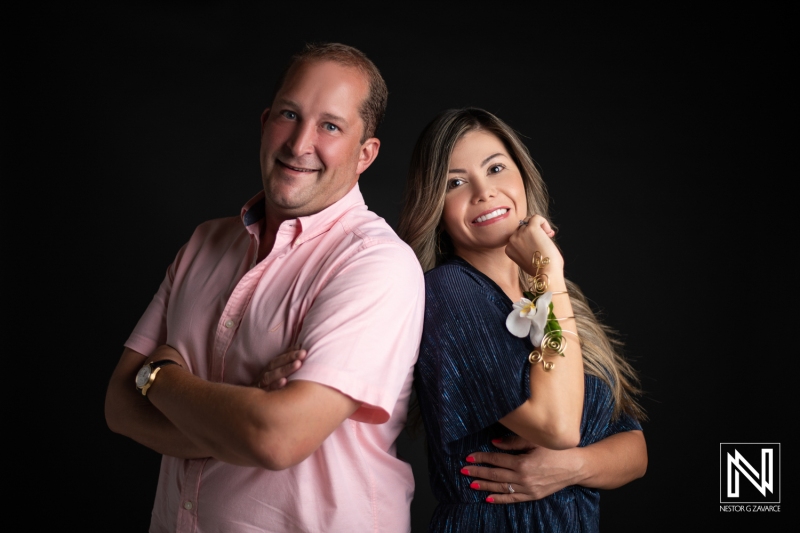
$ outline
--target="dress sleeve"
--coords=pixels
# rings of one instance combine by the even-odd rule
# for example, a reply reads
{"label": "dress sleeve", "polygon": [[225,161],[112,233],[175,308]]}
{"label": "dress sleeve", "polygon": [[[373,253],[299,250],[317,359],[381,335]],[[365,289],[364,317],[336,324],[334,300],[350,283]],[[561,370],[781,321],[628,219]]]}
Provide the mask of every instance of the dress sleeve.
{"label": "dress sleeve", "polygon": [[586,374],[585,379],[585,385],[584,408],[581,426],[581,441],[579,446],[585,446],[593,443],[620,432],[642,429],[640,423],[634,418],[624,412],[616,419],[612,421],[615,404],[610,387],[602,379]]}
{"label": "dress sleeve", "polygon": [[528,356],[532,348],[529,338],[516,338],[506,330],[505,322],[511,307],[508,297],[479,274],[459,265],[448,264],[433,270],[426,276],[426,304],[424,326],[417,371],[417,387],[421,408],[432,414],[444,445],[487,428],[524,403],[530,395],[529,367]]}
{"label": "dress sleeve", "polygon": [[641,430],[643,429],[639,421],[623,411],[618,418],[610,423],[607,430],[606,435],[607,436],[626,431]]}

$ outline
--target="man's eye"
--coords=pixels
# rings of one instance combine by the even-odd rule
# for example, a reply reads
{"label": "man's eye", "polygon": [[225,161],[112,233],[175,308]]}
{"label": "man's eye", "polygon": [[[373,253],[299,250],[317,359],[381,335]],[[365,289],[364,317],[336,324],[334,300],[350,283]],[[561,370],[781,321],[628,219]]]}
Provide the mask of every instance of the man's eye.
{"label": "man's eye", "polygon": [[282,111],[281,114],[286,118],[291,120],[295,120],[297,118],[297,114],[295,112],[286,110],[288,111]]}
{"label": "man's eye", "polygon": [[459,178],[455,178],[448,181],[447,189],[453,189],[463,184],[464,180]]}
{"label": "man's eye", "polygon": [[325,123],[324,126],[325,129],[330,132],[335,132],[339,130],[339,129],[336,125],[329,123]]}

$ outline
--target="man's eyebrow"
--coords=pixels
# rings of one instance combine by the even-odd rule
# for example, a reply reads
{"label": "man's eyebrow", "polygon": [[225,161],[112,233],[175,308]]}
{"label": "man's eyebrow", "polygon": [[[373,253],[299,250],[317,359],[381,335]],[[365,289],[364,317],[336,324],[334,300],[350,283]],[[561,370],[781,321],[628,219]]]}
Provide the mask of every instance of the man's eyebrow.
{"label": "man's eyebrow", "polygon": [[283,98],[277,99],[275,103],[278,104],[286,105],[290,107],[298,108],[300,107],[298,103],[292,100],[285,98],[281,97]]}
{"label": "man's eyebrow", "polygon": [[[490,161],[497,156],[505,156],[505,154],[501,153],[496,153],[492,155],[483,160],[480,165],[482,167],[484,166]],[[452,173],[466,173],[466,170],[462,169],[451,169],[447,172]]]}
{"label": "man's eyebrow", "polygon": [[349,124],[348,121],[343,117],[334,114],[328,113],[323,113],[319,116],[324,119],[330,121],[335,122],[344,126],[348,128]]}

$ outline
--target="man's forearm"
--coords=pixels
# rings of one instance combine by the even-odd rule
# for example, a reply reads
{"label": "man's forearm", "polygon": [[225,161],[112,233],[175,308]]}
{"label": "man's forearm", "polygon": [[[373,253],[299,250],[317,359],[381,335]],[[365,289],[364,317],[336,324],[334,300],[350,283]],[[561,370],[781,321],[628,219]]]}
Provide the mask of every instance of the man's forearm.
{"label": "man's forearm", "polygon": [[134,377],[145,361],[146,357],[132,350],[126,349],[110,381],[105,400],[105,414],[108,425],[112,431],[124,435],[161,454],[182,458],[200,458],[210,456],[209,450],[203,448],[180,431],[145,397],[134,387]]}
{"label": "man's forearm", "polygon": [[[210,382],[198,377],[175,365],[163,366],[157,379],[148,392],[148,397],[153,404],[179,431],[219,460],[243,466],[255,466],[272,470],[280,470],[298,463],[312,454],[340,424],[357,410],[360,404],[338,391],[320,384],[307,381],[293,381],[280,390],[266,391],[252,387]],[[151,357],[155,359],[168,358],[178,353],[168,346],[159,348]]]}

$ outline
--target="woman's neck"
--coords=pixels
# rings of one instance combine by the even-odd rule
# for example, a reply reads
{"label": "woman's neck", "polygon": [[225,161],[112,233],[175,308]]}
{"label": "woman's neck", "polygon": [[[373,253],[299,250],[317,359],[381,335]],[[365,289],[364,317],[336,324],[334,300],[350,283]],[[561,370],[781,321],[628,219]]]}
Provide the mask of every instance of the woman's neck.
{"label": "woman's neck", "polygon": [[518,301],[522,296],[519,280],[519,267],[505,253],[504,247],[499,249],[475,250],[468,250],[456,249],[455,253],[474,267],[494,281],[512,301]]}

